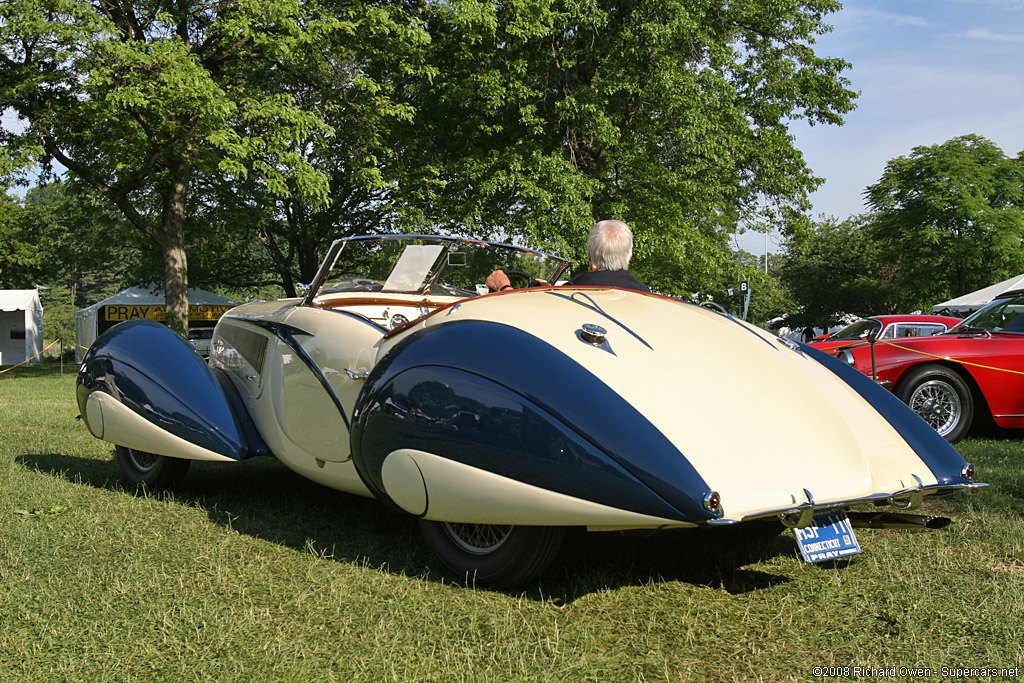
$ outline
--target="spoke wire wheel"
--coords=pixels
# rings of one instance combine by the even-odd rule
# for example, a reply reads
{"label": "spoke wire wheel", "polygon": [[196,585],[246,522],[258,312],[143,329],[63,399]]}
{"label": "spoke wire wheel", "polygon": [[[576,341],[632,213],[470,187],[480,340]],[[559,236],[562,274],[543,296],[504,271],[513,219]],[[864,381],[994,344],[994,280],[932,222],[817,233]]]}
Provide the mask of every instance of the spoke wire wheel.
{"label": "spoke wire wheel", "polygon": [[423,537],[447,572],[474,585],[486,585],[498,588],[513,588],[535,580],[554,558],[562,544],[566,531],[565,527],[511,525],[444,522],[420,519],[419,526]]}
{"label": "spoke wire wheel", "polygon": [[159,461],[159,456],[150,453],[129,448],[126,448],[126,456],[141,473],[147,473],[153,470]]}
{"label": "spoke wire wheel", "polygon": [[508,525],[452,523],[444,522],[442,526],[453,542],[463,551],[475,555],[485,555],[498,549],[508,540],[513,527]]}
{"label": "spoke wire wheel", "polygon": [[135,487],[144,487],[150,490],[162,490],[175,488],[180,484],[189,468],[191,460],[163,456],[144,451],[117,445],[115,449],[115,458],[126,479]]}
{"label": "spoke wire wheel", "polygon": [[955,388],[948,383],[938,379],[932,379],[921,384],[912,392],[908,405],[941,435],[945,436],[955,429],[962,417],[962,407],[959,395]]}

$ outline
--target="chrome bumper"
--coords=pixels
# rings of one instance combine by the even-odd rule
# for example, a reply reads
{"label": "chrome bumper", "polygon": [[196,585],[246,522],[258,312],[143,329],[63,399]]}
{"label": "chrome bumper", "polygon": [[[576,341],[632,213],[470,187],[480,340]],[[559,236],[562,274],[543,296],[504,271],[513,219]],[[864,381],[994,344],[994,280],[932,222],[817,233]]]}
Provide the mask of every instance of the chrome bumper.
{"label": "chrome bumper", "polygon": [[785,526],[792,528],[804,528],[810,525],[816,513],[832,509],[846,507],[860,503],[875,503],[886,502],[894,508],[903,511],[917,509],[926,495],[939,495],[963,489],[970,489],[988,487],[987,483],[940,484],[924,485],[919,477],[912,475],[917,482],[917,486],[890,493],[873,494],[865,497],[818,504],[810,491],[804,488],[805,502],[795,506],[764,511],[738,518],[721,518],[708,520],[707,524],[716,526],[721,525],[730,525],[753,520],[778,517]]}

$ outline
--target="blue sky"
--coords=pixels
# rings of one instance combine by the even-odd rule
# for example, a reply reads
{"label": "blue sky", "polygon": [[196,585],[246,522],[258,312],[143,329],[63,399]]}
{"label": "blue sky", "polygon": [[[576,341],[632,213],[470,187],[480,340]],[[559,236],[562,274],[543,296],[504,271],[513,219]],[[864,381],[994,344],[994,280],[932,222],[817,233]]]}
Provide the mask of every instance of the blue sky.
{"label": "blue sky", "polygon": [[[813,173],[827,181],[812,196],[815,217],[822,213],[842,219],[866,211],[861,193],[879,179],[888,160],[910,154],[915,146],[939,144],[959,135],[974,133],[992,140],[1010,157],[1024,151],[1024,0],[846,0],[843,10],[827,19],[835,31],[820,38],[814,48],[819,55],[844,58],[854,66],[845,73],[859,95],[856,110],[847,115],[845,126],[809,126],[799,121],[790,128]],[[756,255],[764,254],[764,236],[747,234],[736,239],[740,247]],[[778,251],[781,243],[776,235],[769,239],[769,251]]]}

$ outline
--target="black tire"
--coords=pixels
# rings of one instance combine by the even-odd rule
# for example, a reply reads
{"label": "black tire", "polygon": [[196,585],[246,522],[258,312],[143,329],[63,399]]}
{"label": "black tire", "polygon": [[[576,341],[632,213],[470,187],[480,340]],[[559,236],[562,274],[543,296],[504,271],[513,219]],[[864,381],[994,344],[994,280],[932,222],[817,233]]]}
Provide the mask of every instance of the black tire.
{"label": "black tire", "polygon": [[117,461],[126,478],[133,486],[153,490],[162,490],[173,489],[180,484],[188,470],[192,460],[167,457],[133,449],[122,446],[116,446],[115,452]]}
{"label": "black tire", "polygon": [[420,520],[421,533],[446,570],[458,578],[476,584],[505,589],[513,588],[536,579],[550,563],[560,549],[566,533],[566,527],[484,525],[480,524],[461,524]]}
{"label": "black tire", "polygon": [[944,366],[930,364],[913,369],[902,378],[896,388],[894,393],[950,443],[955,443],[964,437],[970,429],[974,415],[974,402],[970,388],[962,377],[956,372]]}

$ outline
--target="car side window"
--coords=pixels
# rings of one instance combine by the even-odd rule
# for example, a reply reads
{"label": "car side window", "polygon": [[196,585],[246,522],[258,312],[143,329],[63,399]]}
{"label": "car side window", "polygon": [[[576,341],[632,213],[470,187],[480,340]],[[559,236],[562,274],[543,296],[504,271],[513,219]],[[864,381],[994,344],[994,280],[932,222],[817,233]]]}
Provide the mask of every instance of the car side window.
{"label": "car side window", "polygon": [[1024,332],[1024,316],[1019,313],[1012,316],[1009,321],[1005,324],[1004,329],[1005,331],[1018,332]]}
{"label": "car side window", "polygon": [[947,328],[943,325],[938,323],[905,323],[894,325],[894,332],[893,336],[896,338],[904,338],[930,336],[944,332]]}

